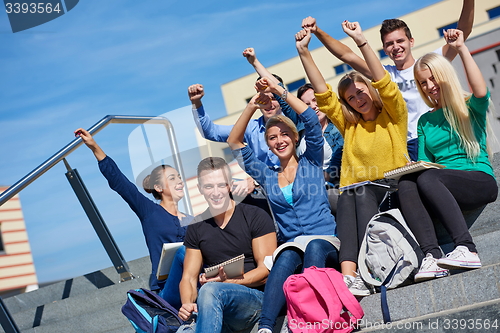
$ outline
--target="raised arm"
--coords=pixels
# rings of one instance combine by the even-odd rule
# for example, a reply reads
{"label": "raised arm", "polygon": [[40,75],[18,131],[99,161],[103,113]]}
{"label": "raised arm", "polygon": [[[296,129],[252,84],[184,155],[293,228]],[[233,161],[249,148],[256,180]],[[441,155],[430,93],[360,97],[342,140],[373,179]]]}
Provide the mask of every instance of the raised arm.
{"label": "raised arm", "polygon": [[[243,55],[254,68],[261,78],[266,77],[270,78],[274,83],[284,86],[273,74],[268,71],[266,67],[263,66],[257,58],[254,48],[247,48],[243,51]],[[298,128],[302,127],[301,122],[299,118],[287,103],[281,99],[279,95],[274,95],[280,106],[283,114],[289,118],[296,124]]]}
{"label": "raised arm", "polygon": [[309,16],[302,21],[302,26],[305,30],[309,29],[311,33],[315,35],[328,50],[336,57],[343,62],[351,66],[355,70],[360,72],[367,77],[371,79],[371,73],[365,61],[355,53],[346,45],[332,37],[317,26],[317,23],[315,18]]}
{"label": "raised arm", "polygon": [[263,99],[268,98],[270,104],[270,98],[262,94],[258,93],[259,94],[254,95],[236,122],[231,131],[227,140],[227,142],[232,150],[238,149],[244,147],[244,138],[245,130],[249,122],[253,115],[260,107],[262,103],[258,103]]}
{"label": "raised arm", "polygon": [[[303,113],[308,107],[304,102],[292,94],[289,94],[286,89],[272,81],[270,78],[264,77],[256,82],[255,87],[257,91],[265,93],[271,92],[272,93],[281,96],[282,99],[288,103],[295,112],[299,115]],[[265,108],[270,107],[271,101],[267,95],[262,95],[260,99]]]}
{"label": "raised arm", "polygon": [[315,93],[320,94],[326,92],[328,89],[325,80],[314,61],[308,47],[311,37],[311,33],[309,29],[304,29],[295,34],[296,42],[296,46],[300,59],[302,63],[307,76],[312,85],[314,89]]}
{"label": "raised arm", "polygon": [[204,95],[204,89],[203,85],[199,84],[195,84],[188,87],[188,95],[192,105],[193,118],[194,118],[197,128],[205,139],[217,142],[225,142],[233,126],[224,125],[220,125],[214,124],[210,117],[206,114],[203,106],[201,101]]}
{"label": "raised arm", "polygon": [[[464,40],[465,42],[472,31],[473,24],[474,18],[475,0],[463,0],[462,10],[457,24],[457,29],[463,32]],[[454,48],[449,46],[449,44],[445,44],[442,50],[444,55],[448,60],[452,61],[456,56],[457,52]]]}
{"label": "raised arm", "polygon": [[480,98],[486,96],[487,92],[487,87],[485,81],[481,72],[479,68],[473,58],[464,42],[464,35],[462,31],[455,29],[450,29],[444,32],[444,36],[448,46],[452,48],[457,52],[461,59],[463,63],[468,82],[471,88],[472,92],[475,97]]}
{"label": "raised arm", "polygon": [[263,66],[257,58],[254,48],[247,48],[243,51],[243,55],[247,60],[254,68],[255,70],[261,78],[264,77],[268,77],[272,80],[277,84],[280,82],[268,71],[266,67]]}
{"label": "raised arm", "polygon": [[342,23],[342,27],[345,33],[351,37],[360,49],[366,62],[369,69],[372,75],[372,78],[375,82],[381,80],[385,75],[385,70],[382,65],[378,57],[369,44],[362,31],[361,27],[358,22],[354,22],[344,21]]}
{"label": "raised arm", "polygon": [[94,154],[97,160],[100,161],[104,159],[107,156],[97,143],[95,141],[90,133],[86,130],[82,128],[78,128],[78,129],[74,131],[74,133],[76,137],[80,137],[85,144]]}

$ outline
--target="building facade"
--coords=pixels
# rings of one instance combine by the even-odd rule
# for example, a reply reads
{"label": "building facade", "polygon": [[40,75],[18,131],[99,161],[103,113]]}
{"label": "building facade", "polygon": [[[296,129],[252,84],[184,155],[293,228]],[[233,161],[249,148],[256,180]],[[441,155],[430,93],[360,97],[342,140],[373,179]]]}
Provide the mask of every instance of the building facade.
{"label": "building facade", "polygon": [[[0,207],[0,295],[5,296],[24,292],[28,290],[37,288],[37,278],[26,229],[19,196],[16,195]],[[8,187],[0,187],[0,193],[6,190]]]}

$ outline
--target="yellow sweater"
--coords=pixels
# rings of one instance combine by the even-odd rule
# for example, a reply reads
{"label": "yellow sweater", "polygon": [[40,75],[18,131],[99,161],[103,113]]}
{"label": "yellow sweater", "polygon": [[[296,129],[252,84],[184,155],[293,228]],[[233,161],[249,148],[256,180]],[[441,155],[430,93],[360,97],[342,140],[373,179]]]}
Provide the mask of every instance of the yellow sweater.
{"label": "yellow sweater", "polygon": [[336,95],[328,84],[328,91],[320,94],[315,94],[320,110],[325,113],[338,129],[344,138],[344,145],[342,159],[340,186],[346,186],[360,181],[382,179],[384,172],[405,165],[407,161],[404,154],[408,154],[407,149],[408,114],[406,104],[396,83],[392,82],[387,71],[384,78],[376,82],[372,82],[373,87],[378,90],[384,107],[374,121],[365,121],[361,118],[357,124],[350,123],[345,120],[340,103]]}

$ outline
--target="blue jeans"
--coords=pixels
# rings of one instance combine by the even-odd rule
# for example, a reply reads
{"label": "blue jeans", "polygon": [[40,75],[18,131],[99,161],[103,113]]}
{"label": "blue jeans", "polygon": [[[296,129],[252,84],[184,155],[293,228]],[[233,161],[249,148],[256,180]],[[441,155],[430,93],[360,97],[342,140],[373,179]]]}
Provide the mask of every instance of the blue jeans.
{"label": "blue jeans", "polygon": [[183,266],[186,248],[182,245],[176,252],[166,281],[163,287],[159,292],[159,296],[166,300],[166,301],[176,309],[178,309],[182,306],[180,298],[179,284],[181,280],[183,271]]}
{"label": "blue jeans", "polygon": [[267,281],[265,289],[261,316],[259,324],[259,328],[266,328],[273,330],[278,316],[285,313],[286,307],[286,301],[283,289],[283,285],[285,281],[290,275],[300,273],[305,268],[313,266],[320,267],[331,267],[340,270],[340,266],[338,260],[338,251],[330,242],[320,239],[309,241],[304,254],[299,250],[288,249],[281,253],[274,264]]}
{"label": "blue jeans", "polygon": [[243,331],[250,332],[258,320],[261,312],[263,297],[264,292],[241,285],[229,283],[210,282],[203,285],[200,289],[198,293],[197,303],[198,311],[195,324],[182,325],[177,332],[191,332],[210,333]]}

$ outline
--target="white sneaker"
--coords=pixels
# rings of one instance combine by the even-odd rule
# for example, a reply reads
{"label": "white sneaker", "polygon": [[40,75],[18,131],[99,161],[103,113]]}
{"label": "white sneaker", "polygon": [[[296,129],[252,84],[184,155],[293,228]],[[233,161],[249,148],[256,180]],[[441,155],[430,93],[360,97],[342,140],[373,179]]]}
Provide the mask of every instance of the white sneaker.
{"label": "white sneaker", "polygon": [[432,254],[429,252],[423,260],[419,270],[414,279],[416,283],[419,282],[436,278],[448,276],[450,272],[446,269],[442,268],[437,265],[438,260],[434,258]]}
{"label": "white sneaker", "polygon": [[470,269],[479,268],[482,266],[478,255],[470,252],[468,248],[464,246],[457,246],[454,250],[446,255],[445,258],[438,259],[437,264],[440,267],[448,269]]}
{"label": "white sneaker", "polygon": [[259,329],[257,333],[272,333],[272,331],[266,328],[263,328]]}
{"label": "white sneaker", "polygon": [[348,278],[350,283],[346,282],[346,276],[344,276],[344,280],[346,283],[350,292],[355,296],[368,296],[373,293],[375,292],[373,286],[369,285],[366,284],[358,273],[356,273],[356,277],[349,276]]}

